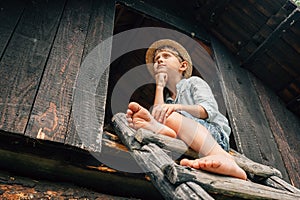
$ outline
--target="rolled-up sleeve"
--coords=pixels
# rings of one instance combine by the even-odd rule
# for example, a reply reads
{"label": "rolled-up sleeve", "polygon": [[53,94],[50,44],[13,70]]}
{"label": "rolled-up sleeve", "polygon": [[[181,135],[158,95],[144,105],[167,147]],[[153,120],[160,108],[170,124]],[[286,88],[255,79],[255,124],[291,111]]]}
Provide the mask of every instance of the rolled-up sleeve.
{"label": "rolled-up sleeve", "polygon": [[191,94],[194,98],[194,104],[197,105],[201,105],[206,111],[208,115],[207,121],[213,121],[216,116],[218,113],[218,106],[210,87],[209,86],[205,81],[197,77],[191,77],[190,84],[191,90]]}
{"label": "rolled-up sleeve", "polygon": [[218,105],[216,100],[209,85],[202,79],[199,77],[193,76],[187,79],[183,79],[176,85],[177,89],[177,96],[173,103],[177,103],[187,105],[199,105],[203,107],[206,111],[208,115],[208,119],[204,119],[208,122],[216,124],[225,132],[228,140],[231,130],[229,126],[227,118],[218,111]]}

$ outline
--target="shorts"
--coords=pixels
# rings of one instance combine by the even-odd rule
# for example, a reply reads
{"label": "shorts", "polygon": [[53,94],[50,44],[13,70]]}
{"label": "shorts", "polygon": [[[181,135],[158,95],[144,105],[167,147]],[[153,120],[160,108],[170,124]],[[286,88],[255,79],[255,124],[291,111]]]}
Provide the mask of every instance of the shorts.
{"label": "shorts", "polygon": [[229,146],[228,136],[227,138],[225,133],[224,132],[219,125],[208,122],[205,120],[197,118],[188,113],[184,111],[178,111],[178,113],[182,114],[182,115],[195,121],[199,123],[205,127],[211,134],[213,137],[217,142],[224,150],[228,152],[230,147]]}

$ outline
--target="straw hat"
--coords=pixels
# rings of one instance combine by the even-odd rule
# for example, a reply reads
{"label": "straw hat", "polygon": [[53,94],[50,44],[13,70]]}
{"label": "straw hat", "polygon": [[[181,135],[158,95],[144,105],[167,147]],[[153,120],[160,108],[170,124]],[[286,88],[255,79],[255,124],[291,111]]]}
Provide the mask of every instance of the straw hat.
{"label": "straw hat", "polygon": [[154,63],[154,54],[157,48],[165,46],[170,46],[176,49],[181,57],[184,58],[182,59],[188,62],[187,70],[186,68],[184,75],[185,78],[189,78],[191,76],[192,72],[192,61],[187,51],[182,45],[178,43],[173,40],[167,39],[163,39],[155,42],[148,48],[145,59],[146,61],[147,67],[151,75],[154,76],[153,61]]}

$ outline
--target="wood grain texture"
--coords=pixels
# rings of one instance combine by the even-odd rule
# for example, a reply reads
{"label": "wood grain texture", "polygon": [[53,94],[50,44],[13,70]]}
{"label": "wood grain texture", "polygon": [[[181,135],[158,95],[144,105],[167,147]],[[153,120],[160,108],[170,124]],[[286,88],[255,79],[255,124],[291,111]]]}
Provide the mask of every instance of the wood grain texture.
{"label": "wood grain texture", "polygon": [[[101,152],[101,141],[104,124],[106,99],[107,99],[107,93],[109,70],[108,66],[100,66],[105,61],[110,59],[111,49],[112,43],[108,42],[110,44],[104,51],[98,50],[98,57],[95,63],[86,67],[83,65],[80,70],[75,83],[74,94],[75,101],[72,110],[71,116],[68,127],[65,143],[95,152]],[[91,16],[84,48],[84,53],[83,55],[84,59],[91,59],[88,56],[98,45],[113,34],[115,2],[109,0],[101,1],[94,0],[92,6]]]}
{"label": "wood grain texture", "polygon": [[[181,158],[182,156],[194,159],[200,158],[199,157],[198,153],[189,148],[182,140],[177,139],[173,138],[163,135],[159,134],[155,134],[152,132],[143,129],[139,129],[135,135],[135,139],[141,143],[144,144],[154,143],[161,148],[170,151],[170,156],[174,159]],[[245,171],[252,176],[257,176],[263,179],[268,177],[275,176],[282,177],[281,173],[276,169],[271,166],[262,165],[253,161],[241,154],[237,152],[230,148],[230,153],[233,157],[238,165]]]}
{"label": "wood grain texture", "polygon": [[[209,41],[209,37],[207,37],[207,33],[205,29],[201,26],[197,26],[197,24],[194,24],[189,21],[185,20],[181,17],[178,17],[179,12],[172,12],[171,7],[167,5],[169,8],[166,8],[166,6],[162,6],[163,2],[154,0],[148,1],[121,0],[119,1],[127,6],[132,8],[138,11],[146,14],[156,19],[167,23],[171,25],[176,27],[184,32],[189,35],[192,33],[194,33],[196,37],[201,39],[202,40],[207,42]],[[156,7],[155,4],[161,6]]]}
{"label": "wood grain texture", "polygon": [[164,166],[174,162],[167,154],[167,153],[154,144],[150,144],[141,146],[134,138],[136,131],[128,127],[124,113],[118,113],[114,115],[113,120],[117,133],[119,137],[122,141],[130,150],[133,157],[137,163],[150,178],[153,184],[159,191],[165,199],[185,199],[187,200],[192,198],[195,199],[203,199],[210,200],[213,198],[208,194],[198,185],[193,187],[193,185],[189,186],[186,182],[179,185],[174,185],[168,181],[164,175],[162,170]]}
{"label": "wood grain texture", "polygon": [[[297,189],[287,185],[286,189],[277,189],[248,181],[246,181],[239,179],[210,173],[200,170],[192,169],[188,167],[179,166],[172,160],[167,151],[163,150],[155,144],[149,141],[141,144],[141,146],[135,145],[136,141],[133,137],[141,139],[141,130],[139,137],[134,130],[128,127],[126,121],[124,113],[119,113],[113,116],[115,117],[113,121],[117,131],[118,135],[124,143],[131,151],[133,156],[136,161],[145,171],[151,178],[152,182],[166,199],[192,199],[213,199],[209,194],[224,199],[285,199],[298,198],[300,197]],[[169,142],[166,136],[164,141],[161,140],[157,143]],[[149,132],[145,132],[144,136],[149,134]],[[170,138],[170,140],[176,140],[178,139]]]}
{"label": "wood grain texture", "polygon": [[273,20],[270,19],[269,19],[267,23],[269,27],[275,26],[273,31],[259,46],[243,63],[244,67],[251,68],[251,64],[255,59],[259,59],[260,56],[264,53],[266,49],[270,49],[274,43],[284,30],[288,28],[293,21],[297,21],[298,20],[300,16],[300,12],[299,12],[295,9],[293,12],[289,13],[289,12],[285,10],[285,13],[281,15],[282,14],[277,14],[281,16],[279,21],[278,19],[274,20],[275,22],[268,22]]}
{"label": "wood grain texture", "polygon": [[34,104],[28,125],[25,134],[26,135],[34,138],[43,139],[59,142],[64,142],[70,115],[72,104],[72,95],[74,82],[82,60],[83,49],[89,22],[91,6],[91,1],[72,0],[67,2],[59,26],[51,51],[51,53],[48,59]]}
{"label": "wood grain texture", "polygon": [[0,2],[0,10],[1,8],[0,15],[0,21],[2,22],[0,25],[0,59],[8,44],[13,32],[14,31],[17,24],[22,15],[25,5],[24,1],[20,0],[5,0]]}
{"label": "wood grain texture", "polygon": [[279,150],[282,156],[283,162],[284,160],[284,165],[288,173],[291,183],[296,187],[300,188],[300,177],[299,173],[300,169],[300,154],[299,145],[300,139],[299,134],[300,126],[300,122],[299,118],[292,113],[288,111],[285,107],[284,103],[267,87],[262,85],[260,81],[256,80],[255,79],[254,83],[263,107],[266,114],[267,119],[269,123]]}
{"label": "wood grain texture", "polygon": [[0,129],[16,133],[24,134],[34,100],[45,65],[52,45],[64,4],[64,1],[53,1],[39,0],[41,1],[28,2],[15,30],[11,37],[0,62],[0,72],[1,76],[0,85],[0,120],[1,122]]}
{"label": "wood grain texture", "polygon": [[240,179],[222,176],[211,174],[206,173],[200,170],[196,170],[177,165],[168,164],[164,168],[164,172],[166,176],[171,183],[176,184],[192,181],[200,185],[204,188],[207,192],[219,195],[224,199],[274,199],[281,200],[285,199],[287,200],[300,198],[300,194],[297,194],[283,190],[276,189],[248,181],[245,181]]}
{"label": "wood grain texture", "polygon": [[236,60],[215,40],[213,40],[213,45],[217,62],[220,72],[220,78],[223,85],[223,90],[228,112],[233,134],[239,151],[252,160],[266,165],[273,166],[279,170],[280,170],[285,180],[289,180],[282,158],[267,120],[259,98],[252,81],[251,74],[239,66]]}
{"label": "wood grain texture", "polygon": [[[113,169],[96,159],[89,153],[80,149],[72,148],[66,145],[59,143],[55,143],[48,141],[38,141],[33,138],[25,138],[18,134],[14,135],[10,133],[4,133],[0,131],[1,138],[0,143],[1,148],[0,151],[0,169],[5,171],[12,176],[16,173],[33,178],[37,184],[41,179],[50,180],[56,183],[67,182],[71,184],[92,189],[94,191],[101,191],[108,194],[113,194],[118,196],[135,197],[140,199],[146,196],[150,199],[161,199],[161,196],[154,186],[147,180],[143,174],[136,174],[119,171]],[[117,149],[106,146],[107,151],[103,152],[110,154],[112,160],[122,159],[118,153],[113,154],[109,151],[117,151]],[[17,185],[24,185],[17,181],[11,179],[11,183]],[[0,187],[5,179],[0,173]],[[132,163],[127,158],[127,163]],[[6,199],[0,195],[0,199]],[[20,199],[20,195],[19,198],[8,198],[11,199]],[[36,197],[32,199],[44,199]],[[62,198],[53,198],[57,200]],[[121,162],[126,162],[122,160]]]}

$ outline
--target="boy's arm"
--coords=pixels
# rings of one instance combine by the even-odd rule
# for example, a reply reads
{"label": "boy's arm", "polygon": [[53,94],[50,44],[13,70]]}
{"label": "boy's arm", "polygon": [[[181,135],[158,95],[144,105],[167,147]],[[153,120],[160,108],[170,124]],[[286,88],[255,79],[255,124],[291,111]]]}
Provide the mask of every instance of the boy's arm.
{"label": "boy's arm", "polygon": [[176,104],[178,105],[176,109],[175,107],[175,110],[180,110],[185,111],[189,113],[195,117],[202,119],[204,119],[208,118],[208,114],[206,110],[203,106],[199,105],[188,105]]}
{"label": "boy's arm", "polygon": [[156,86],[155,95],[154,102],[154,106],[160,104],[164,104],[164,97],[163,95],[164,87],[157,85]]}
{"label": "boy's arm", "polygon": [[164,100],[164,94],[163,96],[164,87],[166,86],[167,78],[167,74],[165,73],[159,73],[155,75],[156,82],[156,86],[154,102],[154,106],[159,104],[163,104],[165,103]]}

